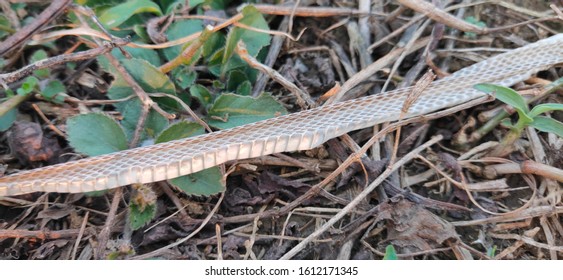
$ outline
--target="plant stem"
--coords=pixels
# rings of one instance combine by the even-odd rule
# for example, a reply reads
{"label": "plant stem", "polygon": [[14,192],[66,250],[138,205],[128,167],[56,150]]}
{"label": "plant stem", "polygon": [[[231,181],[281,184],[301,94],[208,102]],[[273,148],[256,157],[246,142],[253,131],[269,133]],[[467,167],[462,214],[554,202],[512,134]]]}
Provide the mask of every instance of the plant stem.
{"label": "plant stem", "polygon": [[202,32],[198,39],[192,43],[183,50],[181,54],[176,57],[172,60],[159,67],[159,70],[164,73],[167,73],[178,67],[183,64],[191,63],[195,62],[193,58],[197,52],[214,32],[212,26],[207,26]]}

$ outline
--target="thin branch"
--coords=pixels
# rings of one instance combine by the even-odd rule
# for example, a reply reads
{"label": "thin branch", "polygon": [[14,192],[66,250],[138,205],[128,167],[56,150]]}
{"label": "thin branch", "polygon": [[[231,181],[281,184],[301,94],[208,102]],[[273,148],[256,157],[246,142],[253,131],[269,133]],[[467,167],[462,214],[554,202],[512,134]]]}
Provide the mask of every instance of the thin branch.
{"label": "thin branch", "polygon": [[84,51],[68,54],[64,54],[41,60],[10,73],[0,74],[0,85],[3,85],[14,82],[32,74],[36,70],[48,68],[65,63],[85,60],[97,57],[97,56],[111,52],[113,48],[126,45],[131,41],[127,38],[123,39],[117,39],[111,42],[105,42],[100,46],[96,48]]}
{"label": "thin branch", "polygon": [[[287,260],[292,258],[308,244],[318,237],[351,211],[361,202],[393,172],[407,162],[411,160],[427,148],[442,140],[443,136],[439,135],[434,137],[424,144],[418,147],[389,167],[374,181],[337,214],[323,225],[323,226],[311,234],[288,252],[283,257],[282,255],[281,260]],[[370,145],[365,144],[363,148],[367,149]]]}
{"label": "thin branch", "polygon": [[7,39],[0,43],[0,56],[3,56],[14,50],[18,48],[30,37],[41,29],[51,21],[59,16],[72,1],[70,0],[55,0],[38,16],[37,16],[33,22],[25,26]]}

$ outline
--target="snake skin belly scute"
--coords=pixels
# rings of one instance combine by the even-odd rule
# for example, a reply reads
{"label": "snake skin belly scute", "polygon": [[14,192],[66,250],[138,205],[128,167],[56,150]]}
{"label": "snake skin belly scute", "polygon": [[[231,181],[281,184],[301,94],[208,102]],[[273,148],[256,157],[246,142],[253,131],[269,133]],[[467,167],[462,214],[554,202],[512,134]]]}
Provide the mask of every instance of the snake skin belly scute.
{"label": "snake skin belly scute", "polygon": [[[233,160],[251,158],[280,152],[304,150],[316,147],[330,139],[351,131],[399,119],[404,101],[412,88],[405,88],[381,94],[343,102],[283,116],[226,130],[184,139],[114,153],[21,172],[0,178],[0,196],[8,196],[36,192],[61,192],[74,193],[110,189],[134,183],[147,183],[169,179],[189,174]],[[490,58],[463,69],[443,79],[433,82],[409,109],[407,117],[417,116],[458,105],[484,95],[483,93],[473,89],[472,86],[479,83],[491,83],[508,86],[524,80],[533,74],[563,62],[563,33]]]}

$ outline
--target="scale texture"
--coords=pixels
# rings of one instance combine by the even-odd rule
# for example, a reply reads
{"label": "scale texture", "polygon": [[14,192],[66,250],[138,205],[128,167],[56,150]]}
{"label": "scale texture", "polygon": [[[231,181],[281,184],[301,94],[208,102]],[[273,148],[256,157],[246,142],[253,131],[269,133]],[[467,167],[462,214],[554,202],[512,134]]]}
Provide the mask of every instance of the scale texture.
{"label": "scale texture", "polygon": [[[412,87],[397,90],[278,117],[230,129],[185,139],[103,155],[22,172],[0,178],[0,196],[8,196],[36,192],[56,192],[75,193],[109,189],[135,183],[147,183],[169,179],[196,172],[232,160],[252,158],[275,153],[310,149],[318,146],[328,140],[351,131],[398,119],[404,102]],[[414,117],[461,104],[482,96],[485,94],[471,87],[479,83],[492,83],[505,86],[509,86],[526,79],[536,72],[547,69],[563,62],[563,33],[493,57],[459,71],[443,79],[433,82],[410,108],[406,117]]]}

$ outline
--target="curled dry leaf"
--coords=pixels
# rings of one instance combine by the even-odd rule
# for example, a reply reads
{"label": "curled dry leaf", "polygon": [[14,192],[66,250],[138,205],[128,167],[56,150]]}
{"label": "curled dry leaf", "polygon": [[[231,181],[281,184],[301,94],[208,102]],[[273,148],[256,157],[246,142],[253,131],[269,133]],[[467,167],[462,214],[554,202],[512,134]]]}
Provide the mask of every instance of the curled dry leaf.
{"label": "curled dry leaf", "polygon": [[383,248],[390,243],[393,244],[399,253],[413,253],[443,247],[444,242],[448,240],[457,240],[458,238],[454,226],[417,204],[401,198],[401,199],[388,203],[381,211],[379,218],[387,221],[388,234],[387,241],[381,244]]}
{"label": "curled dry leaf", "polygon": [[57,163],[57,157],[60,153],[61,148],[56,139],[45,137],[39,124],[25,121],[21,121],[19,122],[15,122],[8,134],[8,142],[11,150],[14,155],[22,164],[27,165],[36,162],[40,162]]}

